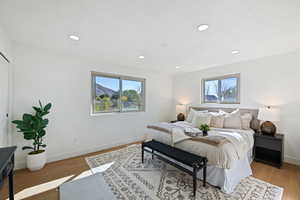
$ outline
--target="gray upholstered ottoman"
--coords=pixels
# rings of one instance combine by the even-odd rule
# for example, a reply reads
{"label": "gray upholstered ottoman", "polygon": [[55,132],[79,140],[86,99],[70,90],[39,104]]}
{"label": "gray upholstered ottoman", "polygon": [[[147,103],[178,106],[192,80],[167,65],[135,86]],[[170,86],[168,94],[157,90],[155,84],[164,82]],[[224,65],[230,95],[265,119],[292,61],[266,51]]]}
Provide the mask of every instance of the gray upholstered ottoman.
{"label": "gray upholstered ottoman", "polygon": [[62,184],[59,188],[60,198],[60,200],[114,200],[116,199],[112,193],[110,189],[105,182],[101,173],[100,173],[76,180]]}

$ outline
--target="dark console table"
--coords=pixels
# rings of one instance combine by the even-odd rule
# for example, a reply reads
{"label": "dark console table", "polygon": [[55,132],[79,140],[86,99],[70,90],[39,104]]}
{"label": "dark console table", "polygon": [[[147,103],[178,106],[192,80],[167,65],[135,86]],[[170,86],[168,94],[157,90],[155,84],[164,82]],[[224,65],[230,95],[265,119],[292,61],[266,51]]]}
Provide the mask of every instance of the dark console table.
{"label": "dark console table", "polygon": [[14,199],[13,182],[14,164],[14,154],[17,148],[16,146],[11,146],[13,147],[8,147],[0,148],[0,187],[2,187],[3,183],[5,177],[8,176],[9,180],[9,199],[12,200]]}
{"label": "dark console table", "polygon": [[[193,176],[193,195],[196,196],[197,180],[197,172],[202,169],[203,169],[203,185],[205,188],[206,182],[206,175],[207,161],[208,161],[206,157],[199,156],[182,150],[162,143],[154,140],[151,141],[142,143],[142,164],[144,161],[144,151],[151,153],[153,159],[153,155],[154,155],[158,158],[179,169]],[[160,155],[160,154],[164,155],[188,166],[192,168],[193,170],[191,171],[164,157]],[[158,152],[159,154],[155,153]]]}

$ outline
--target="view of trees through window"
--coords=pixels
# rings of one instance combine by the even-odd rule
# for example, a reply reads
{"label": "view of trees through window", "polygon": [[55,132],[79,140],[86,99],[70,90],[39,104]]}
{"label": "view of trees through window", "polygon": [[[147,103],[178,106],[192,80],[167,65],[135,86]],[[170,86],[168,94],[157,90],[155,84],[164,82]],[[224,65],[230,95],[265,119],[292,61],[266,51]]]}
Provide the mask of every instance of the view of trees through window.
{"label": "view of trees through window", "polygon": [[205,101],[208,102],[217,102],[219,98],[218,95],[218,80],[212,80],[208,81],[205,81]]}
{"label": "view of trees through window", "polygon": [[239,103],[239,75],[233,75],[231,76],[221,77],[213,79],[208,79],[203,81],[204,86],[203,87],[203,91],[204,103]]}
{"label": "view of trees through window", "polygon": [[122,112],[139,111],[143,111],[145,103],[144,94],[144,84],[145,80],[141,79],[131,78],[126,77],[126,78],[101,75],[95,74],[93,77],[93,113],[110,112]]}
{"label": "view of trees through window", "polygon": [[140,81],[126,80],[122,80],[122,97],[121,99],[123,111],[130,111],[143,110],[143,91],[142,93],[143,83]]}

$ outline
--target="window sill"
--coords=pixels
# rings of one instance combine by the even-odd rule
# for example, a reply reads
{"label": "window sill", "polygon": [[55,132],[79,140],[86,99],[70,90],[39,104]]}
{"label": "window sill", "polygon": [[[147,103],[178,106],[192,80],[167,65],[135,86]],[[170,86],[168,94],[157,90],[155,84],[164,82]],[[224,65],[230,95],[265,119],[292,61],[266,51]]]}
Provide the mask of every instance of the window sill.
{"label": "window sill", "polygon": [[235,105],[240,104],[240,102],[202,102],[202,104],[214,104],[219,105],[226,104],[230,104]]}
{"label": "window sill", "polygon": [[102,113],[90,113],[91,118],[92,117],[103,116],[111,116],[118,115],[122,114],[120,115],[127,114],[135,114],[140,113],[144,113],[147,111],[132,111],[128,112],[118,112]]}

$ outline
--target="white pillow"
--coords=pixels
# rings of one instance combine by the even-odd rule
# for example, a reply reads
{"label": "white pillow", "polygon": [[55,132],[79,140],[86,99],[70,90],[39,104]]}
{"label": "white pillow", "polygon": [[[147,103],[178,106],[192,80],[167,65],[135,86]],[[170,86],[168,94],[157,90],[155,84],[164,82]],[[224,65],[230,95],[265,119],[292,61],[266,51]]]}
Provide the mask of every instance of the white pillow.
{"label": "white pillow", "polygon": [[216,128],[223,128],[224,126],[225,114],[213,112],[210,112],[211,116],[210,126]]}
{"label": "white pillow", "polygon": [[204,113],[199,113],[195,114],[195,115],[192,121],[192,126],[198,128],[203,124],[211,125],[210,124],[211,120],[211,116],[212,117],[210,113],[206,112],[202,112]]}
{"label": "white pillow", "polygon": [[242,115],[241,116],[242,129],[246,130],[250,130],[251,128],[250,129],[250,125],[252,118],[252,114],[250,113],[245,113]]}
{"label": "white pillow", "polygon": [[195,109],[190,109],[190,111],[187,117],[186,121],[190,123],[192,123],[194,116],[198,113],[207,113],[208,111],[209,110],[197,111],[193,110]]}
{"label": "white pillow", "polygon": [[224,111],[220,110],[219,112],[223,114],[225,114],[224,124],[224,128],[238,129],[242,129],[242,124],[240,114],[240,112],[238,108],[236,111],[235,109],[232,113],[228,113]]}

